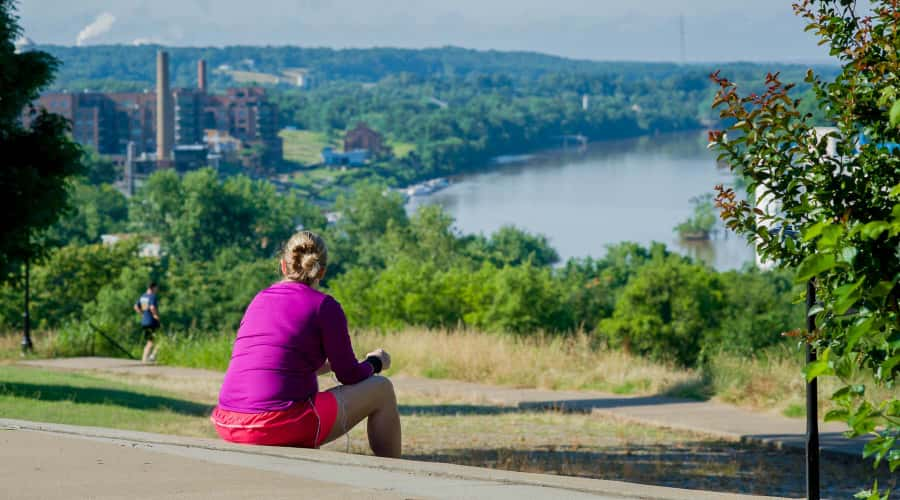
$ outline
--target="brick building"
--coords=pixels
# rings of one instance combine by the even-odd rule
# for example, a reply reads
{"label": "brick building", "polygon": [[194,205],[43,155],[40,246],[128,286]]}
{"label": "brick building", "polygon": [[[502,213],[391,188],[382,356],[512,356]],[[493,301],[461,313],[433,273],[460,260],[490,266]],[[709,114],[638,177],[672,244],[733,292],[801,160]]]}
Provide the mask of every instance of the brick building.
{"label": "brick building", "polygon": [[207,126],[204,111],[209,97],[203,92],[198,89],[176,89],[172,92],[174,105],[174,136],[176,145],[191,145],[203,143],[204,131]]}
{"label": "brick building", "polygon": [[383,152],[384,148],[384,141],[382,135],[368,127],[366,123],[360,122],[351,130],[346,133],[344,141],[344,151],[348,152],[356,150],[366,150],[373,155],[377,155]]}
{"label": "brick building", "polygon": [[263,163],[278,163],[283,157],[283,148],[282,141],[278,134],[278,110],[276,105],[268,101],[265,90],[260,87],[229,88],[225,95],[209,96],[204,112],[207,122],[207,128],[225,132],[249,145],[263,145],[263,155],[261,159]]}
{"label": "brick building", "polygon": [[[276,105],[268,101],[265,89],[257,87],[227,89],[226,94],[208,94],[203,88],[171,89],[171,107],[174,144],[170,154],[179,149],[185,158],[190,151],[191,167],[197,163],[197,146],[205,145],[206,129],[222,132],[240,141],[247,148],[261,150],[262,154],[255,157],[249,157],[249,161],[270,165],[279,163],[283,156],[282,140],[278,135],[278,110]],[[42,94],[35,105],[62,116],[71,122],[73,138],[78,142],[118,161],[124,161],[128,143],[135,142],[136,154],[151,157],[157,156],[157,130],[160,125],[157,119],[157,93],[148,91],[140,93],[63,92]],[[26,111],[22,118],[27,124],[29,117]],[[204,75],[202,62],[197,74]],[[167,160],[157,158],[161,165]]]}
{"label": "brick building", "polygon": [[90,146],[101,154],[113,156],[124,156],[128,141],[133,141],[138,145],[139,151],[152,151],[155,146],[155,95],[151,93],[105,93],[84,92],[80,93],[51,93],[42,95],[36,105],[70,120],[73,138],[81,144]]}

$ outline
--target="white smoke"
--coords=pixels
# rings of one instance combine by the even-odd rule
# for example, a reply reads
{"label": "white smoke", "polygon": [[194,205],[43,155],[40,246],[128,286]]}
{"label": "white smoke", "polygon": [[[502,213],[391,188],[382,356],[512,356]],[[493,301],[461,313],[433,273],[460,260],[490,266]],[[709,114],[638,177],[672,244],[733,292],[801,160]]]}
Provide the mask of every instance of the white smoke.
{"label": "white smoke", "polygon": [[108,12],[103,12],[91,23],[81,30],[77,36],[76,41],[76,46],[82,46],[86,41],[101,35],[110,30],[116,19],[114,15]]}

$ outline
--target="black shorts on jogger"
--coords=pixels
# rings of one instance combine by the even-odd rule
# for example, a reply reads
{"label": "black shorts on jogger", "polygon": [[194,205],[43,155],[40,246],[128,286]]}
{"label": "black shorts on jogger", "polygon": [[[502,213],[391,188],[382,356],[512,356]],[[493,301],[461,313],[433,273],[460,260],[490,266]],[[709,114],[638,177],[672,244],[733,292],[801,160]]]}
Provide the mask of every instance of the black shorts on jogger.
{"label": "black shorts on jogger", "polygon": [[144,341],[153,341],[155,332],[159,327],[159,325],[147,325],[142,327]]}

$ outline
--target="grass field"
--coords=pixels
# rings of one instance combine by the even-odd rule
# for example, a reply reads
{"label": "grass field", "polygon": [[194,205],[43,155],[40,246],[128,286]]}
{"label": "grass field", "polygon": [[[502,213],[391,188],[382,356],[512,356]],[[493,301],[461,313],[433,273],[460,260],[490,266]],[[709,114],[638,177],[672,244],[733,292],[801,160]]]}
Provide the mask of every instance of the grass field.
{"label": "grass field", "polygon": [[392,140],[388,140],[388,144],[392,151],[394,156],[398,159],[403,159],[415,150],[415,144],[399,141]]}
{"label": "grass field", "polygon": [[215,433],[207,420],[213,406],[207,402],[192,401],[167,391],[146,387],[138,387],[95,376],[9,366],[0,366],[0,415],[6,418],[143,431],[204,437],[214,437]]}
{"label": "grass field", "polygon": [[235,82],[241,84],[278,84],[282,79],[277,75],[266,73],[249,71],[235,70],[229,70],[228,73]]}
{"label": "grass field", "polygon": [[328,146],[337,147],[335,143],[329,141],[325,134],[321,132],[302,130],[290,130],[286,129],[279,132],[279,136],[283,139],[284,159],[289,161],[296,162],[302,165],[312,165],[321,163],[321,153],[322,149]]}

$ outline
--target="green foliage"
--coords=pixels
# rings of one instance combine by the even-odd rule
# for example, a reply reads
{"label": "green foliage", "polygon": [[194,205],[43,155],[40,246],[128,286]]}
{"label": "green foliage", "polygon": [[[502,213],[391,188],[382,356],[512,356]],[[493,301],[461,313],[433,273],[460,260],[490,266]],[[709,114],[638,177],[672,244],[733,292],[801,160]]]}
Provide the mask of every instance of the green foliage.
{"label": "green foliage", "polygon": [[99,242],[101,235],[122,232],[126,229],[128,218],[128,202],[125,196],[109,184],[92,185],[76,182],[73,186],[71,197],[72,209],[65,214],[46,234],[47,240],[59,242],[63,244],[78,243],[87,244]]}
{"label": "green foliage", "polygon": [[709,239],[710,234],[715,227],[718,219],[713,201],[713,194],[706,194],[701,196],[695,197],[690,200],[693,207],[693,214],[689,219],[677,225],[675,230],[681,238],[690,239]]}
{"label": "green foliage", "polygon": [[610,319],[601,322],[599,332],[612,345],[661,360],[674,361],[686,366],[694,366],[703,347],[709,342],[708,336],[718,330],[720,318],[716,313],[723,309],[723,285],[715,273],[700,265],[690,263],[679,257],[670,256],[664,259],[655,259],[640,269],[635,277],[626,285]]}
{"label": "green foliage", "polygon": [[219,249],[236,246],[246,249],[258,257],[272,257],[279,249],[278,245],[289,237],[299,225],[315,228],[323,224],[323,217],[306,202],[294,196],[279,196],[272,185],[265,181],[255,181],[243,176],[235,176],[222,181],[213,169],[203,169],[187,173],[181,180],[173,171],[161,171],[154,173],[133,200],[130,213],[133,226],[143,233],[161,237],[167,248],[175,257],[187,261],[212,259]]}
{"label": "green foliage", "polygon": [[547,267],[534,267],[530,262],[520,266],[499,268],[487,263],[478,270],[463,268],[440,269],[435,263],[402,258],[379,273],[356,269],[330,281],[330,291],[339,299],[352,323],[386,329],[396,329],[406,325],[451,328],[464,325],[486,331],[524,333],[531,333],[542,329],[560,332],[575,330],[575,325],[565,305],[562,285]]}
{"label": "green foliage", "polygon": [[[80,149],[67,137],[68,125],[60,116],[27,108],[41,90],[49,85],[59,62],[47,53],[39,51],[16,53],[14,43],[21,33],[12,0],[0,0],[0,149],[3,155],[3,167],[0,171],[0,186],[6,209],[0,237],[0,280],[6,280],[8,272],[17,270],[20,262],[42,255],[51,246],[40,237],[42,232],[54,224],[68,206],[68,180],[83,172]],[[23,110],[28,110],[30,126],[23,126],[21,118]]]}
{"label": "green foliage", "polygon": [[335,209],[340,215],[340,219],[328,233],[329,249],[329,268],[332,276],[346,271],[352,263],[371,268],[380,268],[396,256],[390,250],[392,242],[406,230],[409,223],[402,198],[398,193],[386,193],[387,188],[383,185],[370,183],[359,183],[351,194],[343,194],[338,197]]}
{"label": "green foliage", "polygon": [[[59,344],[72,350],[69,354],[101,354],[120,355],[112,346],[98,339],[94,328],[98,328],[121,344],[127,346],[136,346],[140,341],[139,319],[133,310],[132,306],[151,280],[157,279],[163,271],[159,262],[151,258],[132,256],[127,266],[121,268],[119,273],[100,288],[94,290],[95,297],[84,305],[82,315],[63,317],[66,321],[60,332]],[[165,302],[161,302],[161,308],[165,307]]]}
{"label": "green foliage", "polygon": [[[665,82],[661,91],[642,74],[631,75],[639,81],[606,74],[564,73],[535,78],[513,74],[485,78],[456,76],[409,81],[399,76],[386,76],[374,87],[345,82],[330,83],[312,90],[279,92],[276,96],[283,122],[330,136],[362,120],[392,139],[408,145],[403,153],[377,160],[373,168],[383,177],[402,183],[480,168],[497,155],[559,145],[561,135],[581,134],[591,138],[629,137],[648,133],[697,128],[701,125],[696,116],[697,103],[707,97],[710,88],[700,75],[693,75],[702,90],[685,91]],[[581,108],[581,95],[591,93],[593,105],[586,110]],[[436,96],[447,102],[447,107],[435,106],[430,100]]]}
{"label": "green foliage", "polygon": [[146,234],[162,235],[171,230],[170,226],[182,212],[182,206],[184,195],[182,183],[177,173],[171,170],[161,170],[149,176],[138,193],[131,200],[129,211],[131,227]]}
{"label": "green foliage", "polygon": [[[596,77],[596,84],[581,84],[573,90],[606,95],[615,93],[616,85],[633,81],[648,86],[662,86],[683,92],[708,91],[707,81],[708,67],[668,63],[606,62],[567,59],[562,57],[530,52],[481,51],[454,47],[415,50],[394,48],[342,49],[296,47],[229,46],[225,47],[165,47],[170,54],[173,86],[192,87],[196,85],[196,61],[203,57],[212,69],[224,64],[236,67],[245,59],[253,59],[254,72],[276,75],[289,68],[306,68],[315,79],[314,91],[333,82],[377,82],[390,77],[398,85],[413,86],[432,81],[465,79],[482,92],[494,90],[513,90],[524,80],[543,80],[547,86],[560,85],[571,73]],[[54,88],[77,90],[103,88],[112,91],[138,91],[154,87],[155,67],[152,63],[159,46],[110,45],[78,47],[53,45],[39,47],[64,62]],[[737,62],[726,67],[728,71],[743,75],[754,75],[760,65]],[[225,72],[211,72],[209,76],[213,89],[236,84]],[[802,73],[806,67],[785,64],[781,69],[791,73]],[[834,71],[825,65],[820,71]]]}
{"label": "green foliage", "polygon": [[499,266],[516,266],[530,262],[537,266],[548,266],[556,263],[560,260],[557,252],[550,245],[546,237],[542,235],[532,235],[522,230],[512,226],[504,226],[492,235],[489,241],[485,241],[484,248],[485,257],[493,264]]}
{"label": "green foliage", "polygon": [[457,294],[454,285],[458,285],[447,272],[439,272],[434,264],[403,258],[379,273],[372,273],[358,268],[330,281],[330,290],[346,309],[349,319],[359,325],[367,325],[385,329],[395,329],[412,323],[432,327],[454,327],[460,320],[459,304],[453,304]]}
{"label": "green foliage", "polygon": [[541,330],[560,331],[573,331],[577,327],[565,303],[566,297],[560,283],[556,280],[548,267],[537,267],[529,262],[519,266],[509,266],[497,269],[488,264],[476,274],[470,295],[475,300],[468,303],[472,310],[464,316],[467,323],[477,328],[490,331],[506,331],[516,333],[530,333]]}
{"label": "green foliage", "polygon": [[[117,278],[121,271],[132,264],[136,251],[136,244],[124,243],[113,247],[98,244],[90,245],[69,245],[53,251],[39,266],[35,266],[32,278],[32,316],[40,328],[58,328],[65,319],[79,316],[84,308],[93,301],[98,291]],[[0,310],[0,327],[9,328],[17,327],[22,310],[17,306],[24,292],[19,283],[7,283],[0,287],[0,296],[5,297],[3,302],[11,306]]]}
{"label": "green foliage", "polygon": [[202,330],[209,331],[217,329],[236,330],[247,304],[258,292],[279,279],[277,259],[256,259],[251,252],[244,248],[232,247],[220,250],[210,261],[184,261],[173,259],[159,280],[162,285],[160,293],[164,301],[160,308],[164,308],[166,322],[178,329]]}
{"label": "green foliage", "polygon": [[101,156],[94,149],[85,148],[85,154],[83,159],[86,169],[86,173],[85,177],[87,182],[94,185],[105,184],[112,184],[121,174],[121,168],[116,167],[114,163],[110,160]]}
{"label": "green foliage", "polygon": [[[401,204],[376,186],[368,186],[341,200],[346,214],[330,232],[329,245],[341,243],[340,270],[327,280],[328,290],[339,298],[352,324],[393,330],[408,325],[449,328],[463,326],[482,330],[529,333],[540,330],[559,333],[594,329],[604,320],[613,316],[614,344],[627,337],[636,315],[654,318],[653,328],[641,329],[637,336],[646,340],[637,351],[692,365],[703,348],[744,353],[779,342],[781,332],[800,325],[803,317],[791,303],[791,282],[784,275],[743,272],[719,273],[668,253],[661,244],[648,249],[630,243],[611,247],[603,260],[571,260],[557,270],[551,267],[556,255],[545,239],[506,227],[489,237],[459,236],[452,228],[452,220],[435,207],[422,208],[410,220],[401,209]],[[664,303],[668,298],[676,303],[674,315]],[[673,355],[672,345],[681,351]]]}
{"label": "green foliage", "polygon": [[724,305],[723,310],[717,314],[720,319],[720,329],[715,343],[722,350],[742,354],[754,354],[767,347],[781,342],[784,334],[794,326],[801,325],[804,317],[803,306],[793,303],[795,295],[792,278],[788,272],[760,272],[753,269],[745,272],[730,271],[720,274]]}
{"label": "green foliage", "polygon": [[78,315],[84,307],[92,301],[98,290],[117,278],[123,269],[130,267],[135,259],[136,243],[124,243],[112,247],[99,244],[82,246],[74,245],[63,247],[53,252],[46,261],[36,268],[33,278],[33,285],[34,316],[43,327],[55,328],[60,324],[52,322],[56,318],[63,318]]}
{"label": "green foliage", "polygon": [[[715,101],[724,118],[734,122],[729,139],[719,132],[710,135],[725,160],[749,179],[748,193],[766,193],[764,199],[778,200],[782,208],[776,213],[757,211],[729,190],[720,189],[719,202],[728,224],[755,242],[761,255],[795,271],[798,282],[814,279],[818,303],[812,311],[818,327],[807,338],[819,353],[819,360],[806,367],[806,377],[836,376],[848,385],[832,396],[842,409],[828,414],[828,419],[846,421],[852,435],[872,434],[873,438],[864,453],[878,463],[885,460],[893,471],[900,467],[900,449],[896,437],[900,429],[900,401],[895,397],[871,401],[864,386],[849,385],[855,373],[870,372],[876,384],[894,387],[900,372],[900,306],[900,256],[900,158],[887,144],[900,142],[900,130],[891,121],[893,105],[898,96],[895,34],[900,26],[897,2],[875,0],[870,7],[871,17],[862,18],[853,8],[854,2],[831,0],[808,0],[797,5],[796,10],[843,65],[835,81],[826,84],[810,72],[805,81],[812,86],[818,105],[837,129],[825,132],[813,129],[814,119],[787,95],[793,85],[784,85],[778,74],[769,74],[765,93],[740,96],[734,83],[714,74],[721,89]],[[801,231],[802,239],[785,238],[768,228],[793,226]],[[863,497],[881,498],[876,488]]]}

